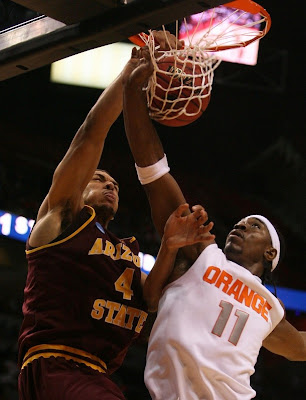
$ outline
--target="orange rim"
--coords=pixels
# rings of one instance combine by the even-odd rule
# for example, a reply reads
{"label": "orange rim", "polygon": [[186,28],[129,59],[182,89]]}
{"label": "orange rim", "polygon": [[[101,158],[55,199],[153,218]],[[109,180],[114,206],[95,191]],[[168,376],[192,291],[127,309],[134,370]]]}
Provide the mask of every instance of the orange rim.
{"label": "orange rim", "polygon": [[267,34],[270,29],[271,25],[271,18],[269,13],[259,4],[251,0],[235,0],[235,1],[228,3],[224,4],[224,6],[234,8],[240,9],[244,11],[248,12],[252,14],[259,14],[265,17],[266,25],[264,32],[264,35]]}
{"label": "orange rim", "polygon": [[[222,5],[226,7],[239,9],[248,12],[252,14],[258,14],[262,15],[265,19],[265,27],[262,31],[258,31],[258,35],[247,41],[243,43],[243,47],[245,47],[251,43],[265,36],[269,32],[271,25],[271,18],[269,14],[262,6],[251,0],[236,0]],[[129,40],[136,45],[142,47],[146,44],[141,38],[139,33],[135,35],[131,36],[130,35]],[[229,49],[238,47],[234,45],[222,45],[218,46],[212,47],[207,50],[212,51],[216,51]],[[148,38],[148,35],[144,33],[140,34]]]}
{"label": "orange rim", "polygon": [[[141,46],[139,47],[143,47],[145,44],[145,42],[141,39],[140,34],[136,34],[136,35],[131,36],[130,35],[129,40],[136,45]],[[148,35],[144,33],[141,33],[141,35],[145,35],[143,36],[148,37]]]}

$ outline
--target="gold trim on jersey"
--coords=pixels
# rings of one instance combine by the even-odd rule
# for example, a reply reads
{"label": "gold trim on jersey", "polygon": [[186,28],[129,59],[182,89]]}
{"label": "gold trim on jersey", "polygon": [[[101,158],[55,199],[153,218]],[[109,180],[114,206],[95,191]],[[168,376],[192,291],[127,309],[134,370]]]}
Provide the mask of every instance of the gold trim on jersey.
{"label": "gold trim on jersey", "polygon": [[42,249],[54,246],[62,243],[67,241],[76,235],[82,230],[93,220],[96,215],[95,211],[91,206],[85,205],[89,210],[89,211],[91,214],[90,218],[74,232],[65,238],[58,241],[54,242],[44,245],[40,246],[30,250],[25,250],[26,254],[31,254]]}
{"label": "gold trim on jersey", "polygon": [[107,367],[105,363],[99,358],[83,350],[77,349],[69,346],[63,345],[46,344],[42,344],[30,348],[24,357],[23,362],[21,369],[23,369],[29,364],[33,361],[41,357],[45,358],[56,357],[61,357],[67,360],[72,360],[79,363],[82,363],[89,367],[102,373],[106,373]]}

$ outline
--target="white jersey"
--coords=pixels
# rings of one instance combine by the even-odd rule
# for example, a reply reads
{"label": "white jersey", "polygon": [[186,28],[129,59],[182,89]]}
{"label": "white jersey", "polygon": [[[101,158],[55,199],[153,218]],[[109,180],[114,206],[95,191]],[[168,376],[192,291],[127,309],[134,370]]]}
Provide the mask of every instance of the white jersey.
{"label": "white jersey", "polygon": [[263,286],[260,279],[241,266],[228,260],[216,244],[211,244],[203,251],[189,270],[177,280],[167,286],[160,300],[158,312],[149,340],[145,373],[145,382],[153,400],[246,400],[255,397],[255,392],[250,385],[250,377],[254,372],[254,368],[263,341],[283,318],[284,310],[275,296]]}

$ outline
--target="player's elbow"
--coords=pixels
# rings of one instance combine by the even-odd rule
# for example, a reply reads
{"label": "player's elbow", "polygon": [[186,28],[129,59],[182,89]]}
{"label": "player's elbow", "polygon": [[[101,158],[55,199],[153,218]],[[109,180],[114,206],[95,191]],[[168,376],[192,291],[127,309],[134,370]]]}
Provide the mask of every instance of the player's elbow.
{"label": "player's elbow", "polygon": [[102,113],[101,109],[99,113],[93,108],[88,114],[85,119],[78,132],[78,137],[81,143],[84,141],[90,141],[92,144],[100,146],[101,141],[103,143],[114,120],[108,115],[106,111]]}

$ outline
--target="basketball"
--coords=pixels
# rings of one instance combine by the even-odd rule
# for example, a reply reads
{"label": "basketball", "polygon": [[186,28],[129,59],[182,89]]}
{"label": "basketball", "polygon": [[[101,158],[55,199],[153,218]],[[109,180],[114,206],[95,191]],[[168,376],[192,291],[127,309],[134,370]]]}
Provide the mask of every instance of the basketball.
{"label": "basketball", "polygon": [[153,119],[162,124],[167,126],[176,127],[184,126],[189,124],[200,118],[203,113],[206,109],[210,101],[210,97],[202,69],[200,65],[182,57],[167,56],[157,61],[156,82],[156,86],[149,103]]}

